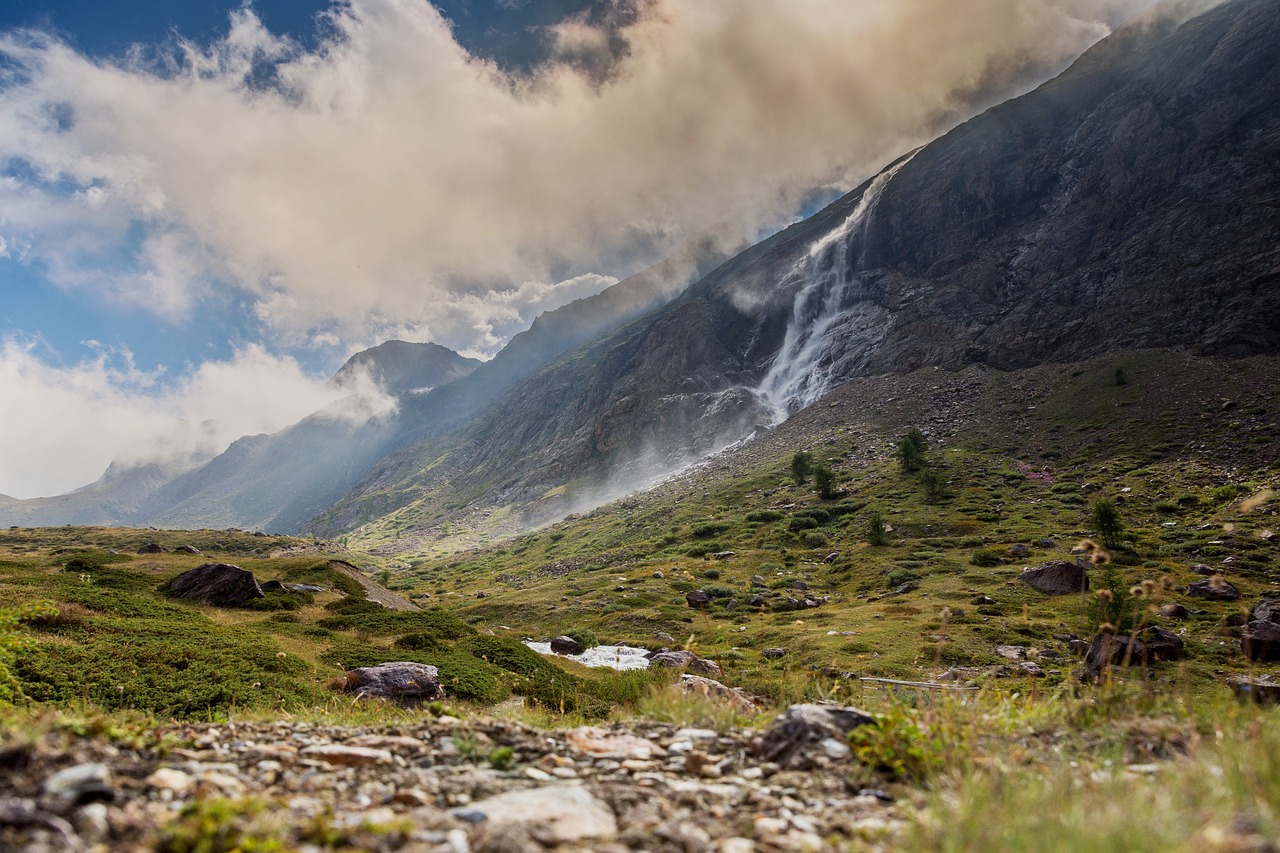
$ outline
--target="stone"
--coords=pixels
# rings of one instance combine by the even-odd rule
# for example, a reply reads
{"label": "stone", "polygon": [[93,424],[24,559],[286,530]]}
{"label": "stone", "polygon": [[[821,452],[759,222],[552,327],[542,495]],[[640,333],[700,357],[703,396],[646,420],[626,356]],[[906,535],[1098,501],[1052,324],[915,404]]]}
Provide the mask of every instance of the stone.
{"label": "stone", "polygon": [[137,553],[141,555],[160,554],[169,553],[169,549],[153,541],[144,544],[138,548]]}
{"label": "stone", "polygon": [[320,760],[330,764],[351,767],[361,767],[392,762],[392,754],[386,750],[336,744],[325,744],[307,747],[300,752],[303,757]]}
{"label": "stone", "polygon": [[652,577],[656,579],[665,579],[665,574],[660,570],[656,570],[658,571],[654,571]]}
{"label": "stone", "polygon": [[992,605],[996,603],[994,599],[986,595],[979,595],[971,599],[970,603],[975,606]]}
{"label": "stone", "polygon": [[840,557],[841,553],[839,552],[832,552],[827,555],[823,560],[824,564],[830,564],[835,562]]}
{"label": "stone", "polygon": [[1008,551],[1008,557],[1015,559],[1023,559],[1030,555],[1030,548],[1024,544],[1019,543],[1011,546]]}
{"label": "stone", "polygon": [[1138,636],[1145,646],[1146,656],[1147,661],[1171,661],[1184,659],[1186,655],[1185,643],[1179,635],[1166,629],[1156,626],[1150,626],[1139,632]]}
{"label": "stone", "polygon": [[385,699],[403,706],[412,706],[444,696],[440,683],[437,667],[418,663],[401,661],[384,663],[373,667],[357,668],[346,673],[346,691],[355,693],[357,699]]}
{"label": "stone", "polygon": [[995,653],[999,656],[1006,659],[1016,661],[1026,660],[1027,654],[1027,648],[1023,646],[1011,645],[1000,645],[995,648]]}
{"label": "stone", "polygon": [[1190,566],[1190,571],[1198,575],[1209,577],[1217,574],[1217,570],[1205,564],[1194,564]]}
{"label": "stone", "polygon": [[658,652],[650,658],[650,667],[657,667],[685,669],[697,659],[695,653],[685,650]]}
{"label": "stone", "polygon": [[754,607],[758,607],[764,605],[764,599],[762,595],[756,595],[748,600],[748,605]]}
{"label": "stone", "polygon": [[553,638],[550,642],[550,647],[552,652],[562,655],[578,655],[583,653],[584,647],[576,640],[567,636],[560,636]]}
{"label": "stone", "polygon": [[612,733],[601,728],[592,726],[584,726],[565,732],[565,738],[570,747],[577,751],[600,757],[644,761],[656,757],[663,757],[666,753],[660,746],[650,740],[627,733]]}
{"label": "stone", "polygon": [[736,552],[730,551],[721,551],[712,555],[715,560],[722,561],[730,559],[736,556]]}
{"label": "stone", "polygon": [[802,704],[792,706],[780,715],[762,732],[753,745],[754,754],[762,760],[776,763],[785,770],[808,770],[822,765],[829,761],[820,744],[829,738],[843,741],[855,727],[875,723],[874,717],[858,709],[845,706]]}
{"label": "stone", "polygon": [[83,763],[62,770],[45,779],[41,787],[41,805],[49,811],[64,815],[76,808],[94,802],[112,802],[115,798],[111,773],[106,764],[98,763]]}
{"label": "stone", "polygon": [[1170,603],[1160,607],[1158,612],[1163,618],[1178,619],[1184,619],[1188,617],[1189,613],[1188,609],[1183,605],[1176,603]]}
{"label": "stone", "polygon": [[685,674],[675,686],[680,692],[727,701],[744,711],[748,712],[756,710],[756,703],[746,692],[739,688],[731,688],[715,680],[695,675]]}
{"label": "stone", "polygon": [[686,593],[686,599],[689,607],[694,608],[698,608],[706,606],[710,601],[710,596],[705,592],[701,590],[696,590]]}
{"label": "stone", "polygon": [[1179,660],[1185,657],[1185,644],[1177,634],[1157,626],[1150,626],[1134,636],[1100,633],[1091,640],[1085,658],[1085,667],[1081,675],[1084,680],[1097,679],[1108,666],[1141,666],[1159,661]]}
{"label": "stone", "polygon": [[1244,675],[1228,676],[1227,683],[1238,698],[1259,704],[1269,706],[1280,704],[1280,682],[1275,681],[1272,677],[1266,675],[1255,677]]}
{"label": "stone", "polygon": [[546,833],[538,837],[553,846],[591,840],[606,841],[616,838],[618,831],[616,818],[608,806],[581,786],[556,784],[524,790],[510,791],[473,803],[453,813],[462,820],[469,820],[459,812],[466,812],[473,822],[485,822],[488,826],[506,824],[539,824]]}
{"label": "stone", "polygon": [[791,583],[790,588],[794,590],[805,591],[809,589],[808,585],[805,581],[797,579]]}
{"label": "stone", "polygon": [[260,588],[264,594],[270,592],[285,592],[286,588],[283,583],[277,580],[270,580],[260,584]]}
{"label": "stone", "polygon": [[1280,623],[1280,599],[1269,597],[1263,597],[1254,607],[1252,613],[1252,621],[1258,621]]}
{"label": "stone", "polygon": [[786,656],[786,650],[782,648],[767,648],[761,651],[761,656],[766,659],[775,660],[780,659]]}
{"label": "stone", "polygon": [[1039,566],[1026,569],[1018,576],[1018,580],[1045,594],[1052,595],[1062,595],[1085,592],[1089,589],[1088,573],[1084,566],[1072,561],[1056,560]]}
{"label": "stone", "polygon": [[1188,587],[1186,593],[1190,597],[1221,601],[1238,600],[1241,596],[1239,591],[1233,584],[1216,575],[1207,579],[1193,582]]}
{"label": "stone", "polygon": [[1241,646],[1244,653],[1251,661],[1271,661],[1280,660],[1280,624],[1270,621],[1254,620],[1244,626],[1241,636]]}
{"label": "stone", "polygon": [[147,777],[146,783],[156,789],[170,791],[179,796],[186,794],[192,787],[195,780],[188,774],[180,770],[168,767],[162,767],[157,769]]}
{"label": "stone", "polygon": [[764,577],[760,575],[753,575],[750,580],[750,587],[767,588],[767,584]]}
{"label": "stone", "polygon": [[1041,667],[1036,663],[1031,661],[1021,661],[1018,666],[1021,674],[1032,677],[1043,677],[1045,673]]}
{"label": "stone", "polygon": [[674,643],[674,637],[666,632],[659,631],[654,634],[653,637],[656,641],[667,643]]}
{"label": "stone", "polygon": [[188,544],[178,545],[174,550],[175,553],[184,553],[194,555],[202,554],[200,550]]}
{"label": "stone", "polygon": [[697,658],[688,665],[687,669],[692,673],[709,676],[723,676],[723,671],[720,665],[714,661],[705,659]]}
{"label": "stone", "polygon": [[250,601],[265,597],[253,573],[234,565],[221,563],[205,563],[173,579],[169,586],[168,592],[171,597],[197,601],[208,605],[228,607],[242,606]]}

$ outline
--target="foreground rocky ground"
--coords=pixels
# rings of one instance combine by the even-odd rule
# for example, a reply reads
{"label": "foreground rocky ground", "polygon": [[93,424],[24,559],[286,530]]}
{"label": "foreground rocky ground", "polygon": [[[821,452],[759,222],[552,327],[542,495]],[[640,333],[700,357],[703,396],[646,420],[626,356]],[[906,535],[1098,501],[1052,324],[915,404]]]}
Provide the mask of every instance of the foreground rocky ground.
{"label": "foreground rocky ground", "polygon": [[549,731],[491,718],[463,721],[446,716],[398,727],[340,727],[291,722],[178,725],[161,730],[158,743],[133,746],[58,730],[0,748],[0,849],[30,851],[228,851],[349,849],[422,853],[555,850],[744,851],[829,850],[854,842],[889,844],[904,824],[904,807],[883,791],[851,782],[848,746],[811,725],[817,706],[804,707],[760,733],[739,729],[722,732],[645,722]]}

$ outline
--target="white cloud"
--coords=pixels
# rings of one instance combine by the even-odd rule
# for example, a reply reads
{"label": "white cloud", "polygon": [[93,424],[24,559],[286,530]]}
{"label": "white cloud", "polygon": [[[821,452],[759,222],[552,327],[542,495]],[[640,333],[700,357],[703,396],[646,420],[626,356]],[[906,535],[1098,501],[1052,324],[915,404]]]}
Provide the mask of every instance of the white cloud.
{"label": "white cloud", "polygon": [[[589,271],[622,275],[725,221],[753,233],[782,224],[813,187],[845,187],[973,111],[980,101],[1034,82],[1064,64],[1146,0],[789,0],[782,2],[647,0],[637,20],[617,33],[629,48],[601,79],[581,71],[584,61],[597,64],[610,43],[579,20],[555,30],[560,56],[528,77],[511,77],[459,48],[445,20],[425,0],[351,0],[329,10],[333,36],[311,52],[269,34],[249,9],[235,12],[229,37],[209,48],[185,43],[164,63],[92,61],[47,36],[9,35],[0,44],[10,64],[0,103],[0,162],[21,162],[27,169],[0,183],[1,235],[64,287],[83,288],[178,318],[208,288],[233,286],[255,300],[262,323],[282,339],[366,338],[374,329],[413,326],[456,348],[489,354],[546,302],[543,290],[522,283],[567,278],[554,292],[581,294],[612,279],[574,278]],[[279,86],[255,84],[274,66]]]}
{"label": "white cloud", "polygon": [[353,387],[336,388],[306,375],[293,359],[275,356],[256,344],[244,348],[227,361],[208,361],[187,375],[172,380],[160,373],[137,370],[129,353],[96,347],[96,356],[70,366],[52,366],[39,358],[32,343],[9,340],[0,345],[0,398],[10,402],[0,423],[0,492],[18,497],[60,494],[95,480],[113,460],[127,465],[145,461],[181,461],[195,454],[216,454],[241,435],[274,432],[325,406],[334,417],[368,418],[389,412],[389,400],[364,380]]}

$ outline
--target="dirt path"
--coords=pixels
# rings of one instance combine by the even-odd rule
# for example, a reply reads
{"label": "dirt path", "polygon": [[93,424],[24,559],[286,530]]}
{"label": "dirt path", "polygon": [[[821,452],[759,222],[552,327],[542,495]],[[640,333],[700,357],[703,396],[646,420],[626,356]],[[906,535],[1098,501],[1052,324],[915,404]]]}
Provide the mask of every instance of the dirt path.
{"label": "dirt path", "polygon": [[387,609],[396,611],[419,610],[417,606],[405,598],[389,591],[370,578],[353,565],[342,560],[330,560],[328,566],[358,582],[365,589],[367,599],[381,605]]}

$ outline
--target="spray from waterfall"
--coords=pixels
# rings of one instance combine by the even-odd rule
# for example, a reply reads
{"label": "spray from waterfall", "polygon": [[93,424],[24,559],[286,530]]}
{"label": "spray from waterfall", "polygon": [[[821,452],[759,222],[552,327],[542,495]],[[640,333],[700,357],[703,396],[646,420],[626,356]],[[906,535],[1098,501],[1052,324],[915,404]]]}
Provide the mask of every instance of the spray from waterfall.
{"label": "spray from waterfall", "polygon": [[848,317],[850,310],[847,298],[856,285],[860,285],[866,268],[867,234],[878,201],[889,182],[913,157],[909,156],[879,174],[866,189],[852,212],[841,225],[813,243],[782,280],[784,286],[800,285],[783,343],[756,391],[757,396],[772,410],[775,425],[819,399],[830,389],[832,366],[830,355],[831,334]]}

